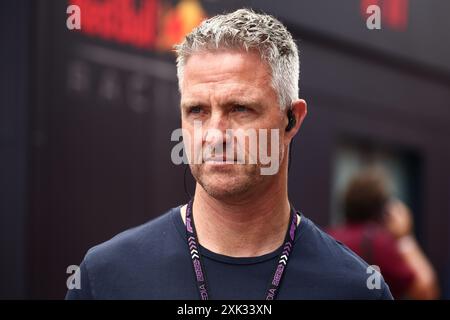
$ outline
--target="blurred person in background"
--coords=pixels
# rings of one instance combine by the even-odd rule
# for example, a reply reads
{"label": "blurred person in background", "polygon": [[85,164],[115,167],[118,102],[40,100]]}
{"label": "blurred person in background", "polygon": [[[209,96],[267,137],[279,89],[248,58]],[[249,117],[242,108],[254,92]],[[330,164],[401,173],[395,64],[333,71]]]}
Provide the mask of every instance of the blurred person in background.
{"label": "blurred person in background", "polygon": [[422,251],[413,233],[413,222],[410,210],[402,201],[392,198],[387,186],[387,180],[383,171],[371,168],[363,171],[353,177],[344,193],[343,200],[343,206],[346,224],[327,230],[334,238],[343,243],[360,256],[368,263],[379,267],[395,298],[424,299],[435,299],[439,298],[439,292],[436,275],[432,266]]}

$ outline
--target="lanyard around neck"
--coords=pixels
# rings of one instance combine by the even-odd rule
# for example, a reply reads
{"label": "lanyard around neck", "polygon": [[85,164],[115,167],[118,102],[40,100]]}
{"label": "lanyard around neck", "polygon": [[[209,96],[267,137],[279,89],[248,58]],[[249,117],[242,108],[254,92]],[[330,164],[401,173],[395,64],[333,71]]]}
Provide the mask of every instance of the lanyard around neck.
{"label": "lanyard around neck", "polygon": [[[187,242],[189,249],[197,284],[198,291],[201,299],[204,300],[208,300],[209,298],[208,288],[206,278],[204,264],[202,263],[197,236],[192,213],[193,199],[191,199],[187,205],[186,214],[186,224]],[[295,236],[297,227],[297,214],[295,210],[291,210],[290,220],[290,224],[286,233],[283,250],[280,254],[277,265],[274,271],[265,296],[265,300],[274,300],[277,296],[290,255],[293,249]]]}

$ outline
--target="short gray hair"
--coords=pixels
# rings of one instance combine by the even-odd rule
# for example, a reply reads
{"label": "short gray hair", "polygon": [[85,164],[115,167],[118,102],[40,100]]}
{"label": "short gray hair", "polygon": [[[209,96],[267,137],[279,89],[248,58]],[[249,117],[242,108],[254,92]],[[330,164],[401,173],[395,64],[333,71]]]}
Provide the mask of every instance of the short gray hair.
{"label": "short gray hair", "polygon": [[290,33],[280,21],[269,15],[256,13],[250,9],[240,9],[228,14],[217,15],[204,21],[186,36],[180,44],[174,46],[177,57],[177,73],[180,87],[183,79],[183,70],[188,58],[193,54],[203,50],[210,51],[222,48],[239,49],[247,51],[252,50],[258,51],[261,59],[269,65],[272,77],[272,85],[277,94],[281,109],[283,110],[298,98],[299,64],[298,49]]}

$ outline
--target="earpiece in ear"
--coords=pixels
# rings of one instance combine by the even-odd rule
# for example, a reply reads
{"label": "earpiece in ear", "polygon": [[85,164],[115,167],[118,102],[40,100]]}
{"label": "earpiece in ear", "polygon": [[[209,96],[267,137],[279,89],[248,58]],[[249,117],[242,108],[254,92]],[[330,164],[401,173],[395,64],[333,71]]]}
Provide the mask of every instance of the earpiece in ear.
{"label": "earpiece in ear", "polygon": [[290,131],[294,126],[295,128],[296,123],[296,119],[292,111],[292,109],[288,109],[287,114],[288,120],[288,124],[285,130],[288,131]]}

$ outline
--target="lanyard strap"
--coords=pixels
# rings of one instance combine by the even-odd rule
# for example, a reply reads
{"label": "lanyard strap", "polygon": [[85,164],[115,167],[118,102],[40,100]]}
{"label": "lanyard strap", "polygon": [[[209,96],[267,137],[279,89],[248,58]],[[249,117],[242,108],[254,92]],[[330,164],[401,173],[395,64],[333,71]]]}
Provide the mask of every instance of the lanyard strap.
{"label": "lanyard strap", "polygon": [[[193,199],[191,199],[187,205],[186,216],[186,223],[187,241],[191,257],[193,267],[196,278],[197,286],[201,300],[208,300],[209,296],[208,291],[204,265],[202,262],[198,243],[197,236],[192,213]],[[270,282],[265,296],[265,300],[273,300],[276,298],[289,258],[291,252],[293,248],[297,225],[298,216],[295,210],[291,210],[290,221],[290,225],[286,233],[283,250],[279,256],[278,263],[273,274],[272,280]]]}

